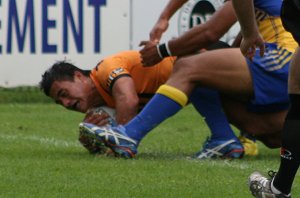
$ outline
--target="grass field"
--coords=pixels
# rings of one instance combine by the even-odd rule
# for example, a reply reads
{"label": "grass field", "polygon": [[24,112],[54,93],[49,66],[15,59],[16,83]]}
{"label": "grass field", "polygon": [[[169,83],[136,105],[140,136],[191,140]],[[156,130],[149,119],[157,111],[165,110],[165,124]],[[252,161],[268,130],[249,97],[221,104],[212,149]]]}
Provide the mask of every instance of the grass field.
{"label": "grass field", "polygon": [[[132,160],[119,159],[108,157],[90,155],[79,144],[77,140],[78,132],[78,124],[83,118],[82,114],[68,111],[59,106],[49,103],[22,104],[18,103],[0,103],[0,110],[0,197],[83,197],[123,197],[127,198],[136,197],[174,197],[178,198],[185,197],[210,198],[246,198],[251,197],[246,184],[248,175],[255,170],[260,170],[266,172],[271,169],[277,170],[279,163],[279,149],[271,150],[260,144],[260,155],[254,158],[246,157],[240,160],[229,161],[225,160],[200,161],[187,159],[198,150],[209,133],[203,121],[192,108],[188,107],[161,125],[148,135],[141,144],[137,158]],[[300,196],[300,180],[297,175],[293,189],[294,198]]]}

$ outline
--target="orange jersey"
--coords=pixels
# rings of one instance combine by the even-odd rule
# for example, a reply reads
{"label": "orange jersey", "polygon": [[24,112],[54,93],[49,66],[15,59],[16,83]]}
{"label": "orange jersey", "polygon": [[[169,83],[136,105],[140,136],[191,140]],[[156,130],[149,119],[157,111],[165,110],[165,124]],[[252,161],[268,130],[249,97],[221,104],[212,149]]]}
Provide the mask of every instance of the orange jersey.
{"label": "orange jersey", "polygon": [[133,79],[135,86],[136,91],[140,100],[139,102],[141,107],[145,105],[155,93],[159,86],[165,83],[169,77],[172,71],[175,58],[173,57],[169,57],[164,59],[159,63],[154,66],[150,67],[145,67],[142,65],[140,55],[138,51],[124,51],[106,58],[99,63],[91,72],[90,76],[96,87],[98,91],[101,95],[108,106],[114,108],[115,104],[114,98],[112,96],[112,88],[116,80],[121,77],[125,76],[129,76]]}

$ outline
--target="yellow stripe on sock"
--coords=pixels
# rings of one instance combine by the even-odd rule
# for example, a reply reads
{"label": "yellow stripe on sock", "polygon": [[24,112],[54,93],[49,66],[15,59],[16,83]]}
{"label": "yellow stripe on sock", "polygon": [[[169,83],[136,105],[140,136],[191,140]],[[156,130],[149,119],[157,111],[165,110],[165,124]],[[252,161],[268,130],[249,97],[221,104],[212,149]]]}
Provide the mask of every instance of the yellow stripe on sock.
{"label": "yellow stripe on sock", "polygon": [[183,107],[187,104],[188,98],[186,94],[180,90],[174,87],[167,85],[164,85],[160,86],[156,93],[157,93],[161,94],[170,98],[179,104]]}

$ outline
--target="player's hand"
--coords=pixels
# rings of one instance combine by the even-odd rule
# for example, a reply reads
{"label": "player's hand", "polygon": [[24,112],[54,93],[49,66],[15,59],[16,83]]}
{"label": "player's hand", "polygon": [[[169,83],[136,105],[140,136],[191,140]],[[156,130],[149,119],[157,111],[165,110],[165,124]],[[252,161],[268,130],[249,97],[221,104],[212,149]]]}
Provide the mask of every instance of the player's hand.
{"label": "player's hand", "polygon": [[145,66],[152,66],[158,63],[162,60],[158,53],[157,49],[157,45],[158,43],[151,41],[141,41],[140,45],[138,46],[143,46],[143,49],[140,50],[141,60],[142,58],[142,64]]}
{"label": "player's hand", "polygon": [[110,116],[106,113],[97,114],[92,112],[88,112],[85,117],[84,119],[84,123],[85,122],[93,124],[100,126],[103,126],[109,124],[109,121],[108,120]]}
{"label": "player's hand", "polygon": [[161,38],[163,33],[167,30],[169,25],[169,21],[165,19],[161,19],[158,21],[157,22],[152,29],[150,33],[150,41],[157,43],[159,43],[159,42]]}
{"label": "player's hand", "polygon": [[243,38],[240,45],[240,49],[242,53],[245,57],[248,57],[251,61],[254,56],[255,56],[256,50],[256,48],[259,48],[260,52],[260,56],[262,57],[264,55],[265,49],[264,41],[262,37],[259,33],[255,34],[254,35],[254,36],[247,37],[243,37]]}

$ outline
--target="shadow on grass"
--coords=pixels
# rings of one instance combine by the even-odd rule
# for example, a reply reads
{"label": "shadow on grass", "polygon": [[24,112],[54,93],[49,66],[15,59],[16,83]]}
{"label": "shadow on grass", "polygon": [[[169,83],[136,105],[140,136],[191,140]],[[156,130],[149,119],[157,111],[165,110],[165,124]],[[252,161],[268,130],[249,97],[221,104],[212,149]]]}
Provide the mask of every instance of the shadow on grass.
{"label": "shadow on grass", "polygon": [[[133,159],[138,160],[159,160],[164,161],[185,160],[196,160],[197,162],[197,159],[193,159],[193,154],[184,152],[142,152],[138,154],[137,154],[135,158]],[[81,151],[77,149],[76,150],[72,150],[68,149],[69,150],[62,150],[56,151],[52,150],[49,154],[49,150],[47,153],[54,157],[58,158],[62,158],[81,159],[88,159],[92,158],[107,159],[111,160],[122,159],[124,159],[120,157],[116,157],[112,155],[109,156],[105,155],[95,154],[91,154],[84,150],[84,149]],[[273,152],[271,153],[266,153],[258,154],[260,155],[254,157],[252,156],[245,156],[241,159],[236,159],[232,161],[250,161],[248,162],[255,161],[276,161],[280,159],[280,158],[279,154]],[[212,159],[218,161],[227,160],[229,159],[223,159],[217,158],[219,159]]]}

